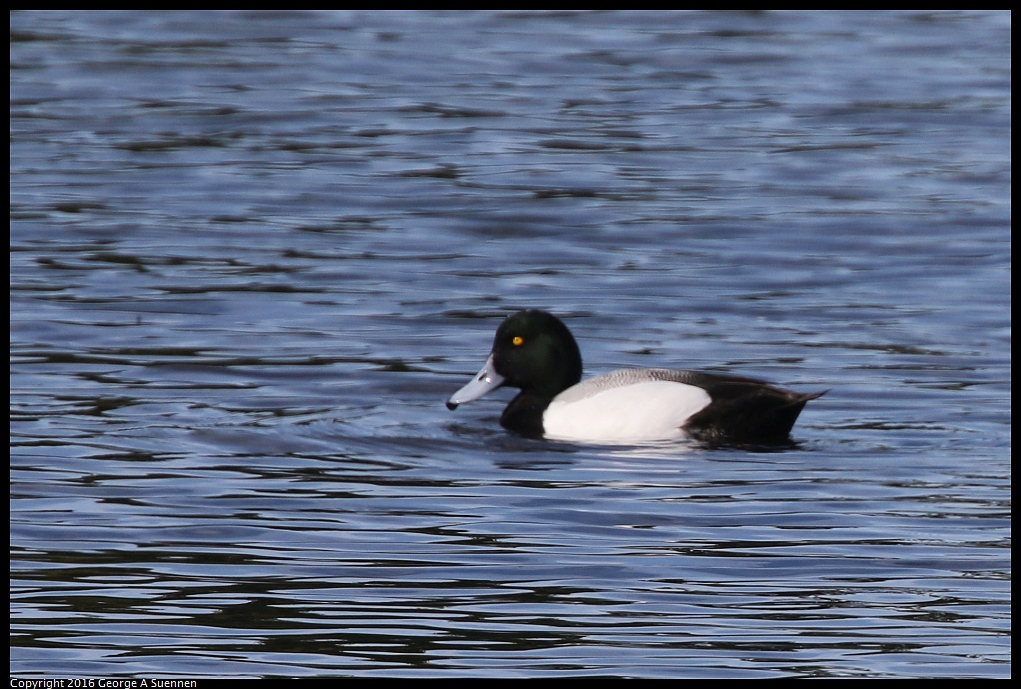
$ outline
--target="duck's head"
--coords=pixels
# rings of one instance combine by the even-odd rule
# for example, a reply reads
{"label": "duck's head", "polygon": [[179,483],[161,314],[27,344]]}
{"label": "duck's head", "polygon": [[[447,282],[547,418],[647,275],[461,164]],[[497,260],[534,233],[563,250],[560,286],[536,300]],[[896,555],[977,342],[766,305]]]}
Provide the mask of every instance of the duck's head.
{"label": "duck's head", "polygon": [[564,390],[578,383],[581,379],[582,363],[579,348],[567,327],[555,316],[541,310],[524,310],[513,314],[504,320],[496,332],[491,353],[479,373],[466,385],[455,393],[447,402],[448,408],[454,409],[460,404],[472,401],[501,386],[520,388],[526,394],[548,401]]}

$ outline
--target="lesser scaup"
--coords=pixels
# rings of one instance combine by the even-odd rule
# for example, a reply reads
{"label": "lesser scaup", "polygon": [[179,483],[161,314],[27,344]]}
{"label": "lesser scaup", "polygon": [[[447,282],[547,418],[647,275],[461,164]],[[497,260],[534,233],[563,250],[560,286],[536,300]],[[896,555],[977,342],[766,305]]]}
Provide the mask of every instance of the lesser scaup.
{"label": "lesser scaup", "polygon": [[663,369],[620,370],[581,382],[582,360],[576,341],[566,326],[557,317],[540,310],[524,310],[511,315],[497,329],[491,354],[478,374],[447,401],[448,409],[477,399],[502,385],[521,389],[502,414],[501,426],[527,436],[586,442],[616,443],[691,438],[711,443],[772,443],[785,441],[805,403],[825,393],[803,393],[782,389],[756,379],[701,372]]}

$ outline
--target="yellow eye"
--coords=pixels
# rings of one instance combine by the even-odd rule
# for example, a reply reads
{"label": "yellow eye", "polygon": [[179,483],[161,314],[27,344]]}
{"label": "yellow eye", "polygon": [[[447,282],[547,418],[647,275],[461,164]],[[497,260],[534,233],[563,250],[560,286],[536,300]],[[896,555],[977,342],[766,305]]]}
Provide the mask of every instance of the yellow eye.
{"label": "yellow eye", "polygon": [[513,336],[512,341],[513,345],[518,346],[522,345],[524,342],[524,338],[520,336]]}

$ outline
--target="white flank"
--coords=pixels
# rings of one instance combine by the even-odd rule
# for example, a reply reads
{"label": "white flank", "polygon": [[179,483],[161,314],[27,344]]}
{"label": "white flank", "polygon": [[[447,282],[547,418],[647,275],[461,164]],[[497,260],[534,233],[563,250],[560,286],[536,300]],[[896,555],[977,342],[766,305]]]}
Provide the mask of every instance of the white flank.
{"label": "white flank", "polygon": [[[618,443],[680,439],[688,436],[680,429],[690,417],[707,406],[712,400],[702,388],[677,382],[664,380],[649,380],[634,382],[617,387],[608,382],[613,374],[589,380],[562,393],[552,401],[544,413],[543,422],[546,437],[568,441]],[[595,392],[579,396],[577,388],[587,388]]]}

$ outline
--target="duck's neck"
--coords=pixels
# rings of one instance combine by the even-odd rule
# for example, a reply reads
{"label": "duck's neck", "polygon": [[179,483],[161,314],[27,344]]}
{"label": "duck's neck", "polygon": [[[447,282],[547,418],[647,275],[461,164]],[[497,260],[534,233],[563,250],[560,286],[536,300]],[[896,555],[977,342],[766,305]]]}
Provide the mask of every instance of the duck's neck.
{"label": "duck's neck", "polygon": [[529,437],[540,437],[544,434],[543,417],[545,410],[557,395],[581,381],[581,363],[578,357],[569,357],[551,369],[559,374],[539,381],[533,380],[508,404],[501,417],[501,425],[508,429]]}
{"label": "duck's neck", "polygon": [[547,396],[523,390],[510,402],[503,412],[500,421],[503,427],[528,437],[541,438],[544,434],[543,417],[545,410],[555,395]]}

